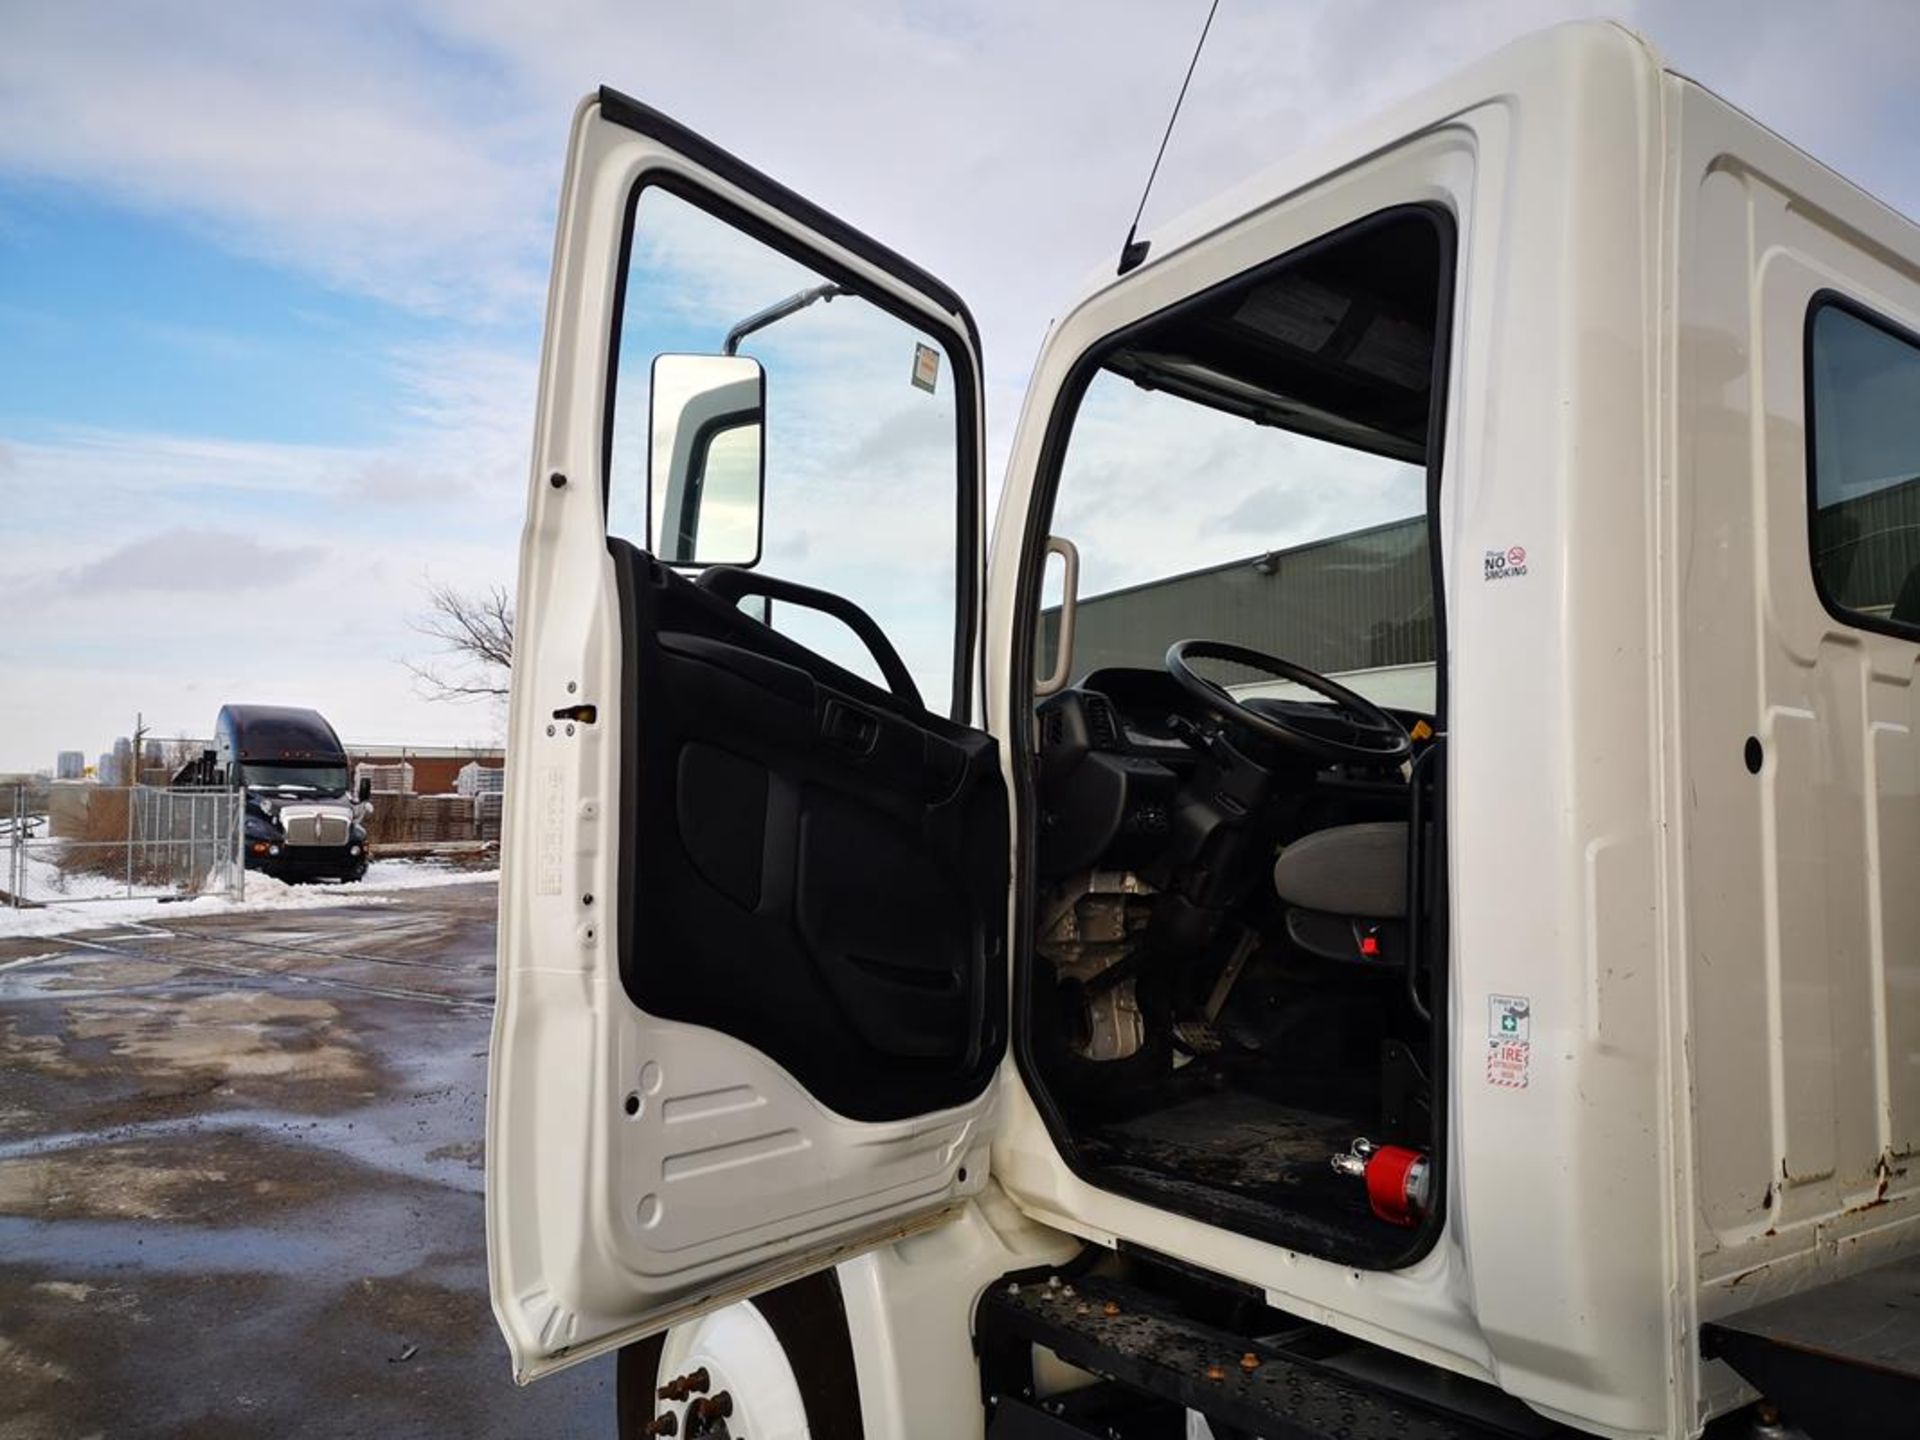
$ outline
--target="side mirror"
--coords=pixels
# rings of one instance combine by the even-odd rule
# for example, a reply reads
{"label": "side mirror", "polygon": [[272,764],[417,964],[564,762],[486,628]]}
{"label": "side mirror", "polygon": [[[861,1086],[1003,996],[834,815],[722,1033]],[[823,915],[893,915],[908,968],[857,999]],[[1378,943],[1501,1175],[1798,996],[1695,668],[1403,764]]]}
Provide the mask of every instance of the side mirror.
{"label": "side mirror", "polygon": [[662,354],[653,361],[650,386],[649,487],[650,549],[659,560],[673,566],[754,566],[760,557],[764,484],[764,373],[758,362],[745,356]]}
{"label": "side mirror", "polygon": [[372,777],[363,775],[358,781],[357,790],[357,798],[360,803],[370,803],[372,792]]}

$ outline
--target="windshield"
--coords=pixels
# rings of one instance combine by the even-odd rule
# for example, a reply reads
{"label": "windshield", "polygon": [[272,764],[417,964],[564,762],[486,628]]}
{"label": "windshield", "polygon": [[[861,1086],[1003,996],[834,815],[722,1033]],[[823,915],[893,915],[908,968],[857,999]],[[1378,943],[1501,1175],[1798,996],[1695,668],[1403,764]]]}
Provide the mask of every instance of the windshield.
{"label": "windshield", "polygon": [[242,766],[242,783],[249,788],[280,790],[301,790],[333,795],[343,794],[347,789],[347,768],[343,765],[321,764],[269,764],[247,763]]}
{"label": "windshield", "polygon": [[[1077,544],[1081,565],[1072,672],[1075,683],[1106,667],[1162,668],[1168,646],[1187,637],[1232,642],[1336,678],[1379,704],[1432,713],[1436,692],[1436,633],[1429,537],[1426,455],[1441,261],[1435,228],[1421,216],[1361,228],[1299,262],[1249,277],[1140,327],[1106,357],[1078,404],[1058,482],[1051,531]],[[1214,665],[1210,676],[1238,694],[1319,699],[1313,694],[1240,667]],[[1052,674],[1059,611],[1049,606],[1040,616],[1035,673]]]}

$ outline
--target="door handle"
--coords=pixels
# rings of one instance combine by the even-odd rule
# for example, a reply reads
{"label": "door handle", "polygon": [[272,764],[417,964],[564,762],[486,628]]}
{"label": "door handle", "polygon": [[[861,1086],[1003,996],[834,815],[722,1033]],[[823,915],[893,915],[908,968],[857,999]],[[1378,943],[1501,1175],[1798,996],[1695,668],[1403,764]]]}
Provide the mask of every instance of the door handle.
{"label": "door handle", "polygon": [[872,751],[878,739],[881,724],[876,716],[838,699],[829,698],[825,703],[821,725],[823,735],[832,742],[857,754],[864,755]]}

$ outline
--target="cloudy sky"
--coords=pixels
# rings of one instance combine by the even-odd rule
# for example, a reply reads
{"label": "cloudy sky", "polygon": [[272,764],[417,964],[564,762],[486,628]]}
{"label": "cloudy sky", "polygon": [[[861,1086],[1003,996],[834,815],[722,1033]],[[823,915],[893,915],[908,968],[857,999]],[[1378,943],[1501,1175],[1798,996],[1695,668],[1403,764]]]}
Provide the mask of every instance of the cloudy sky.
{"label": "cloudy sky", "polygon": [[[968,296],[984,329],[994,482],[1028,367],[1056,305],[1116,253],[1205,0],[612,4],[578,0],[334,0],[326,5],[0,0],[0,769],[48,766],[57,747],[99,752],[142,711],[161,734],[204,734],[225,699],[321,704],[349,739],[457,744],[497,738],[498,712],[421,698],[401,662],[431,649],[406,624],[428,579],[474,588],[512,579],[555,198],[570,111],[579,94],[604,81],[650,101],[923,263]],[[1147,214],[1147,226],[1526,30],[1603,9],[1646,29],[1676,63],[1899,208],[1920,215],[1920,7],[1907,0],[1742,3],[1684,0],[1600,7],[1549,0],[1225,0]]]}

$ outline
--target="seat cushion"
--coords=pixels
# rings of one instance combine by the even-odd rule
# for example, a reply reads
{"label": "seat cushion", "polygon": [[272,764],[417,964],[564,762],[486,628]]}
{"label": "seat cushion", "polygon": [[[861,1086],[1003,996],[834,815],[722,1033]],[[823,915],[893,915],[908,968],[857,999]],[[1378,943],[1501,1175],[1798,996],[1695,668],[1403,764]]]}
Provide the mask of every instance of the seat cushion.
{"label": "seat cushion", "polygon": [[1407,822],[1375,822],[1335,827],[1314,832],[1285,847],[1275,863],[1273,880],[1278,897],[1287,904],[1333,915],[1369,919],[1395,919],[1405,917],[1409,834]]}

